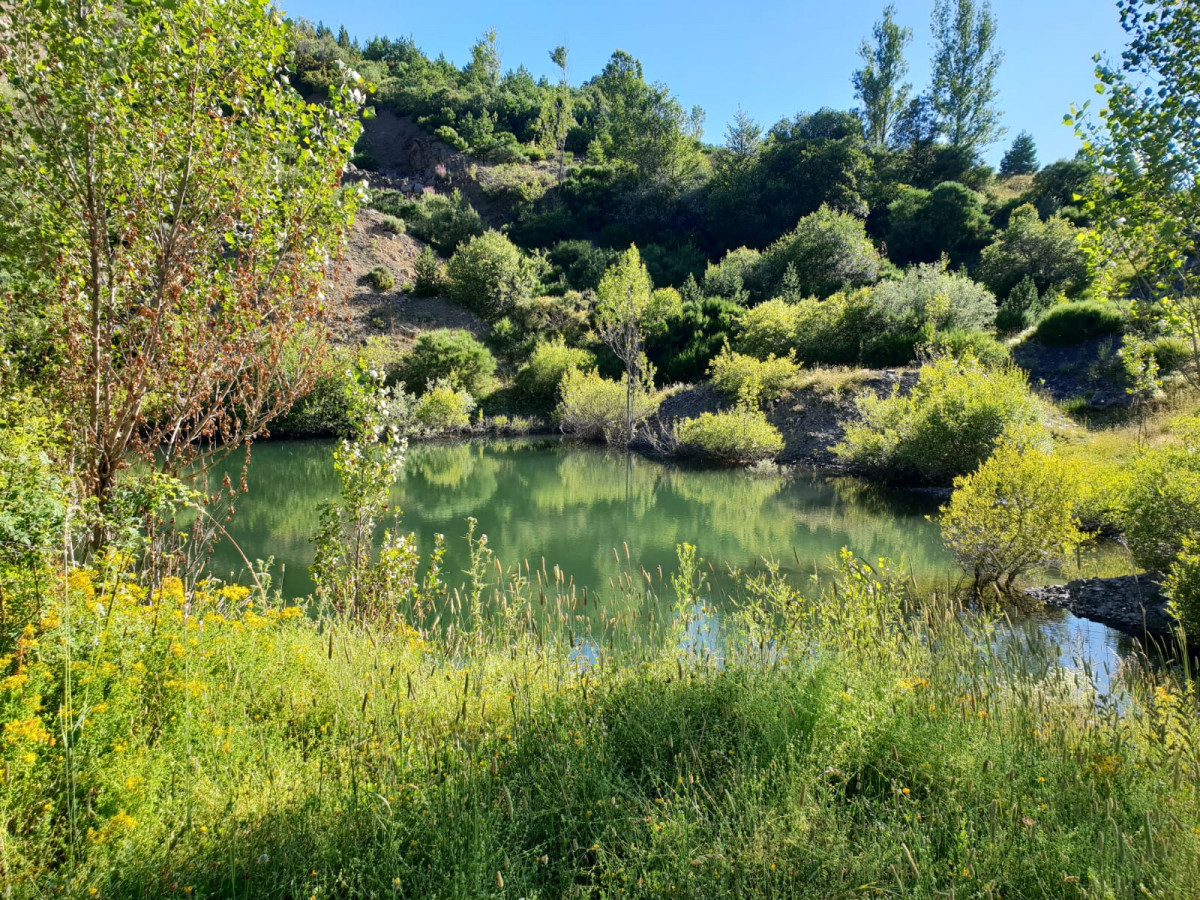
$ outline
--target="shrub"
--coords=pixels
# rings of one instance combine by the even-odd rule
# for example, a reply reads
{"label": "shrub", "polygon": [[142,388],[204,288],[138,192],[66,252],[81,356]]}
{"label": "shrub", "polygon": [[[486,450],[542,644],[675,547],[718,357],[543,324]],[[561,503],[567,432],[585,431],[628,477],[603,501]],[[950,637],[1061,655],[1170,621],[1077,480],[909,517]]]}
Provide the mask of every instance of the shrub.
{"label": "shrub", "polygon": [[696,382],[704,377],[711,361],[723,346],[733,338],[745,308],[735,301],[717,297],[704,297],[683,302],[677,315],[669,320],[665,331],[648,339],[646,352],[663,382]]}
{"label": "shrub", "polygon": [[444,282],[444,274],[442,265],[435,252],[431,247],[425,245],[414,264],[414,293],[419,297],[435,296],[441,292]]}
{"label": "shrub", "polygon": [[796,345],[801,318],[800,306],[775,298],[750,309],[741,317],[741,333],[735,341],[737,349],[760,359],[765,359],[772,355],[787,355]]}
{"label": "shrub", "polygon": [[1125,489],[1122,514],[1125,536],[1135,561],[1149,570],[1165,572],[1181,551],[1184,537],[1200,535],[1200,422],[1192,420],[1181,425],[1182,443],[1149,451],[1133,463]]}
{"label": "shrub", "polygon": [[941,510],[942,536],[964,570],[973,573],[977,586],[996,582],[1008,590],[1016,578],[1035,568],[1062,565],[1072,548],[1082,539],[1073,511],[1076,484],[1073,471],[1054,456],[1037,449],[1003,441],[975,473],[955,478],[952,501]]}
{"label": "shrub", "polygon": [[1153,342],[1153,355],[1161,374],[1169,374],[1183,369],[1192,358],[1192,348],[1187,340],[1174,334],[1157,337]]}
{"label": "shrub", "polygon": [[892,260],[898,264],[936,261],[940,255],[948,254],[958,263],[983,246],[990,225],[983,208],[983,197],[959,182],[943,182],[930,191],[914,188],[903,188],[897,199],[888,206],[887,247]]}
{"label": "shrub", "polygon": [[[741,334],[735,342],[738,350],[764,360],[771,355],[786,356],[793,353],[797,361],[807,364],[856,365],[864,358],[864,345],[869,345],[871,357],[877,357],[885,326],[867,290],[847,294],[837,293],[825,300],[806,299],[792,304],[779,297],[750,309],[741,318]],[[916,334],[904,336],[900,364],[911,360]]]}
{"label": "shrub", "polygon": [[398,217],[390,215],[384,215],[381,225],[383,229],[394,235],[402,235],[406,233],[407,229],[405,221]]}
{"label": "shrub", "polygon": [[1034,336],[1041,343],[1054,346],[1066,346],[1080,343],[1104,335],[1119,332],[1124,328],[1125,319],[1122,310],[1114,304],[1100,301],[1081,301],[1056,304],[1044,313],[1038,323]]}
{"label": "shrub", "polygon": [[457,389],[449,380],[441,379],[431,384],[428,390],[417,401],[415,411],[415,419],[420,426],[431,433],[459,430],[470,426],[470,413],[475,409],[475,400],[465,391]]}
{"label": "shrub", "polygon": [[706,269],[703,280],[704,293],[709,296],[720,297],[740,302],[749,294],[758,294],[762,286],[762,257],[759,251],[743,247],[728,252],[718,265],[709,264]]}
{"label": "shrub", "polygon": [[[48,547],[59,546],[62,540],[62,526],[67,507],[67,490],[59,467],[54,464],[48,451],[53,447],[51,420],[42,415],[31,398],[6,396],[0,402],[3,424],[0,428],[0,561],[32,569]],[[4,645],[22,621],[12,619],[10,608],[8,621],[0,620],[0,646]]]}
{"label": "shrub", "polygon": [[410,392],[417,393],[425,389],[429,383],[443,379],[456,390],[463,390],[475,397],[483,396],[491,389],[496,366],[495,360],[490,351],[469,333],[459,329],[438,329],[421,334],[399,368],[399,377]]}
{"label": "shrub", "polygon": [[595,370],[596,362],[594,355],[587,350],[569,347],[560,341],[546,343],[539,343],[531,355],[529,363],[519,371],[514,384],[521,398],[537,409],[547,411],[553,409],[558,400],[561,383],[567,373],[574,370],[587,371]]}
{"label": "shrub", "polygon": [[1037,287],[1032,278],[1026,275],[1009,293],[997,312],[996,325],[998,332],[1005,333],[1020,331],[1029,326],[1035,317],[1040,314],[1041,304]]}
{"label": "shrub", "polygon": [[995,296],[964,273],[948,271],[948,262],[944,258],[938,262],[911,266],[899,280],[882,283],[872,290],[871,297],[887,324],[888,330],[932,333],[936,330],[983,330],[991,328],[995,322],[997,310]]}
{"label": "shrub", "polygon": [[498,232],[490,231],[482,235],[472,238],[455,252],[447,267],[448,292],[450,296],[487,321],[495,321],[507,313],[515,303],[532,295],[538,284],[537,270],[533,260],[528,258],[506,237]]}
{"label": "shrub", "polygon": [[597,247],[588,240],[559,241],[548,253],[549,260],[561,269],[569,284],[577,290],[596,290],[606,270],[616,261],[619,253],[611,249]]}
{"label": "shrub", "polygon": [[[625,377],[618,381],[607,380],[595,371],[568,370],[561,383],[561,397],[556,414],[563,430],[584,439],[595,440],[602,439],[611,444],[628,445],[635,435],[629,433],[626,416],[627,381]],[[656,413],[662,397],[645,385],[635,385],[633,392],[633,410],[634,430]]]}
{"label": "shrub", "polygon": [[1079,240],[1080,231],[1058,215],[1043,223],[1033,205],[1027,204],[1014,210],[1007,225],[994,242],[983,250],[979,273],[981,279],[997,296],[1006,296],[1025,278],[1031,278],[1041,294],[1055,287],[1071,295],[1085,287],[1088,280],[1087,260]]}
{"label": "shrub", "polygon": [[368,273],[367,278],[373,289],[380,292],[384,292],[392,290],[395,286],[395,280],[391,271],[383,266],[376,266]]}
{"label": "shrub", "polygon": [[1164,584],[1164,592],[1171,602],[1173,612],[1193,641],[1200,635],[1200,538],[1194,534],[1184,538],[1179,552],[1171,566]]}
{"label": "shrub", "polygon": [[872,284],[878,280],[882,269],[882,258],[865,231],[865,222],[848,213],[838,212],[823,205],[818,211],[802,218],[793,231],[776,241],[762,256],[761,264],[768,290],[780,286],[789,267],[793,267],[796,279],[794,290],[803,295],[828,296],[837,291]]}
{"label": "shrub", "polygon": [[948,354],[960,359],[970,354],[988,369],[1002,368],[1012,363],[1011,353],[1007,347],[991,335],[978,331],[953,330],[939,334],[930,342],[930,348],[937,354]]}
{"label": "shrub", "polygon": [[371,205],[379,211],[405,220],[407,230],[415,237],[448,254],[472,236],[481,235],[486,229],[482,219],[466,199],[456,188],[449,196],[432,193],[410,200],[397,192],[383,191],[372,192]]}
{"label": "shrub", "polygon": [[749,402],[776,399],[796,378],[800,371],[800,365],[791,357],[777,357],[771,354],[764,360],[732,351],[727,347],[713,359],[709,372],[712,385],[717,392],[731,400],[743,399]]}
{"label": "shrub", "polygon": [[844,440],[835,449],[838,455],[855,466],[888,479],[908,479],[947,485],[956,477],[972,472],[990,454],[1004,434],[1028,444],[1044,438],[1042,405],[1030,392],[1025,374],[1015,368],[989,370],[968,353],[960,360],[948,355],[925,365],[913,390],[905,396],[898,386],[889,397],[867,394],[857,401],[862,421],[847,428]]}
{"label": "shrub", "polygon": [[782,435],[767,419],[764,413],[756,407],[748,404],[740,404],[735,408],[714,413],[706,412],[695,418],[685,419],[675,426],[675,438],[680,448],[686,452],[714,459],[731,462],[756,462],[775,457],[785,447]]}

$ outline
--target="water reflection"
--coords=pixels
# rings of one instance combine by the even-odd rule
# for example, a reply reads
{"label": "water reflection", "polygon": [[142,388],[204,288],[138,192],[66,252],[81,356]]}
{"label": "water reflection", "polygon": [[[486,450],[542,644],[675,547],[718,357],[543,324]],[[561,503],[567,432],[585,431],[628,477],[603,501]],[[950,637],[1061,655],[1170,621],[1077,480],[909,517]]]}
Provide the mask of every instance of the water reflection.
{"label": "water reflection", "polygon": [[[429,549],[437,532],[447,535],[448,551],[445,569],[453,582],[466,566],[465,519],[474,515],[495,554],[507,567],[527,559],[537,568],[542,560],[570,574],[578,588],[603,589],[627,566],[635,573],[672,570],[678,542],[694,543],[702,557],[716,563],[717,586],[726,567],[752,568],[765,557],[779,560],[785,570],[806,574],[823,569],[845,545],[869,559],[885,556],[902,561],[917,576],[942,577],[952,564],[926,515],[936,510],[936,501],[918,496],[874,491],[841,479],[685,467],[548,440],[533,440],[413,445],[394,498],[403,511],[403,526],[416,533],[420,548]],[[300,597],[313,589],[306,570],[313,557],[309,539],[317,528],[320,504],[335,497],[338,487],[327,442],[266,443],[256,448],[250,472],[250,493],[240,500],[231,531],[249,559],[272,557],[284,570],[284,593]],[[213,571],[225,575],[240,568],[240,557],[227,546],[217,550]]]}
{"label": "water reflection", "polygon": [[[945,587],[958,573],[929,516],[937,511],[936,497],[887,490],[854,479],[688,467],[545,439],[412,445],[394,499],[403,511],[403,528],[413,531],[423,552],[432,547],[436,533],[448,537],[444,576],[455,587],[467,567],[466,518],[473,515],[496,557],[509,570],[522,562],[542,614],[568,624],[581,662],[590,656],[593,640],[607,642],[618,632],[637,635],[671,625],[675,614],[666,576],[676,568],[676,544],[689,541],[709,564],[710,597],[723,597],[734,585],[730,569],[752,570],[771,558],[798,583],[825,572],[844,546],[870,562],[885,557],[899,562],[921,588]],[[317,529],[321,504],[334,498],[338,490],[329,441],[264,443],[256,447],[249,473],[250,493],[241,499],[230,530],[249,560],[273,558],[285,595],[298,598],[313,591],[307,568],[314,556],[309,538]],[[1051,641],[1064,665],[1083,658],[1105,691],[1117,659],[1129,649],[1128,640],[1110,629],[1055,609],[1015,616],[1013,628],[1023,640]],[[725,610],[720,599],[692,617],[684,641],[716,654]],[[217,575],[236,574],[244,565],[233,547],[218,546],[211,568]],[[454,610],[439,610],[443,623],[453,619]]]}

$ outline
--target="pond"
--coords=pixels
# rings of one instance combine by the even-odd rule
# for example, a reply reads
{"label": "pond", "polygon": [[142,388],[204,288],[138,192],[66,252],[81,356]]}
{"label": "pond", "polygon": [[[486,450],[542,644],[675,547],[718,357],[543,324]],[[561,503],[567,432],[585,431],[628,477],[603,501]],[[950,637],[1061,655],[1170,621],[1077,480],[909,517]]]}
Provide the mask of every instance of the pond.
{"label": "pond", "polygon": [[[925,589],[944,588],[960,576],[932,520],[940,501],[925,493],[881,489],[854,479],[801,472],[751,472],[680,465],[549,438],[524,439],[412,444],[393,498],[403,512],[402,531],[415,533],[420,551],[427,553],[438,533],[446,536],[445,580],[453,587],[462,583],[469,560],[466,538],[468,516],[477,519],[476,534],[487,534],[489,547],[506,569],[527,562],[532,580],[543,569],[552,580],[556,565],[578,596],[590,591],[592,606],[584,617],[593,623],[618,611],[627,616],[670,616],[671,587],[660,579],[676,569],[676,544],[690,542],[708,564],[714,597],[732,584],[729,569],[756,570],[770,559],[798,581],[828,572],[844,546],[871,563],[886,556]],[[339,492],[329,441],[262,442],[255,447],[249,473],[249,493],[240,498],[229,530],[248,560],[273,558],[274,583],[289,598],[304,597],[314,590],[309,571],[321,505]],[[1118,633],[1054,610],[1024,620],[1066,646],[1085,643],[1089,658],[1107,657],[1125,641]],[[221,577],[236,576],[245,568],[240,555],[227,543],[218,546],[209,570]],[[645,595],[643,570],[651,575],[658,597],[654,609],[628,609],[634,596]]]}

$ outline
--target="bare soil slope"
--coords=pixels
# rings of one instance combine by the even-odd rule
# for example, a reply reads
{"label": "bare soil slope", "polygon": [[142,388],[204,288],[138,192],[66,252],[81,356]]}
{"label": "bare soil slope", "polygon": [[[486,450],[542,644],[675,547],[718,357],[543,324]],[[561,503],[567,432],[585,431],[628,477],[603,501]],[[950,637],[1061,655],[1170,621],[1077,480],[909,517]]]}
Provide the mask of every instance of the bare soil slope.
{"label": "bare soil slope", "polygon": [[[331,275],[326,287],[330,312],[330,323],[336,343],[354,346],[375,335],[390,335],[402,344],[411,344],[421,331],[437,328],[463,328],[478,336],[487,332],[487,325],[468,311],[441,298],[416,298],[403,292],[400,287],[414,278],[414,263],[425,245],[408,235],[395,235],[383,228],[384,215],[373,209],[360,209],[348,239],[343,260]],[[366,275],[377,266],[383,266],[393,273],[396,286],[391,291],[379,292],[371,287]]]}

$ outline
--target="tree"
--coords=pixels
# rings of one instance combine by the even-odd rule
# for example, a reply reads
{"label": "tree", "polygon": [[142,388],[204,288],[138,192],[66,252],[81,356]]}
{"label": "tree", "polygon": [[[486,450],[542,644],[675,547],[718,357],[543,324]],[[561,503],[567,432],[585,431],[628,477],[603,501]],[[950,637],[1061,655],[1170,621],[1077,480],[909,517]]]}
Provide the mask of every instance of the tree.
{"label": "tree", "polygon": [[941,530],[945,541],[964,570],[973,573],[977,588],[993,583],[1008,591],[1017,577],[1035,568],[1062,564],[1073,547],[1083,541],[1074,512],[1079,486],[1073,472],[1056,457],[1037,449],[1003,441],[976,472],[955,479],[951,502],[941,510]]}
{"label": "tree", "polygon": [[815,212],[801,219],[793,231],[782,237],[763,254],[762,267],[768,282],[768,293],[782,284],[788,271],[792,273],[793,293],[803,296],[827,297],[837,291],[872,284],[878,280],[882,267],[882,258],[866,233],[863,221],[849,214],[833,210],[824,205]]}
{"label": "tree", "polygon": [[874,45],[865,38],[858,51],[864,63],[863,68],[855,72],[852,79],[856,95],[863,103],[868,141],[877,148],[884,148],[898,119],[907,107],[911,84],[901,82],[908,70],[908,65],[904,58],[904,48],[912,39],[912,29],[898,25],[895,20],[895,5],[889,5],[884,10],[883,19],[875,24],[873,29]]}
{"label": "tree", "polygon": [[472,238],[456,250],[447,267],[448,292],[452,298],[488,321],[495,321],[507,314],[518,301],[532,296],[539,281],[535,261],[527,257],[504,235],[495,231],[489,231]]}
{"label": "tree", "polygon": [[940,119],[942,132],[952,146],[966,148],[975,154],[1001,136],[1000,113],[995,104],[997,92],[993,83],[1003,55],[994,49],[996,21],[986,0],[979,6],[975,0],[936,0],[932,17],[932,27],[935,44],[933,64],[932,100]]}
{"label": "tree", "polygon": [[283,350],[304,322],[319,320],[326,272],[353,217],[357,192],[340,188],[340,174],[356,140],[364,83],[350,70],[325,105],[307,104],[290,86],[285,65],[291,46],[291,32],[273,9],[258,1],[139,3],[100,0],[90,4],[8,4],[0,29],[0,77],[10,88],[0,100],[0,252],[5,267],[22,273],[13,292],[42,313],[57,337],[57,355],[39,386],[62,415],[75,470],[85,493],[106,507],[118,474],[136,457],[171,474],[251,440],[306,390],[314,374],[321,342],[307,342],[291,366]]}
{"label": "tree", "polygon": [[1100,62],[1096,69],[1097,87],[1106,103],[1094,119],[1073,106],[1068,118],[1084,141],[1084,154],[1098,171],[1086,193],[1086,208],[1093,216],[1100,238],[1092,247],[1102,274],[1101,289],[1112,294],[1120,289],[1117,264],[1134,270],[1140,297],[1150,305],[1162,303],[1170,324],[1189,341],[1200,380],[1200,265],[1196,264],[1200,242],[1200,130],[1195,126],[1200,99],[1200,6],[1181,0],[1118,0],[1121,22],[1130,40],[1118,67]]}
{"label": "tree", "polygon": [[731,183],[750,169],[758,159],[763,143],[763,127],[739,106],[735,113],[734,120],[727,126],[725,144],[718,155],[715,166],[717,178],[724,184]]}
{"label": "tree", "polygon": [[981,195],[956,182],[943,182],[930,191],[914,188],[903,188],[896,200],[889,205],[889,228],[887,234],[887,247],[890,258],[898,264],[936,261],[942,254],[948,254],[955,263],[960,262],[983,246],[990,227]]}
{"label": "tree", "polygon": [[1088,275],[1087,259],[1080,243],[1081,231],[1057,215],[1043,223],[1032,205],[1026,204],[1013,211],[1008,224],[993,243],[983,250],[979,274],[981,279],[997,296],[1006,297],[1026,276],[1032,279],[1039,295],[1055,288],[1072,295],[1086,286]]}
{"label": "tree", "polygon": [[1003,156],[999,170],[1000,174],[1007,176],[1036,174],[1039,168],[1037,160],[1036,148],[1033,138],[1028,132],[1022,131],[1014,140],[1010,148]]}
{"label": "tree", "polygon": [[550,54],[551,60],[560,71],[560,79],[555,98],[556,114],[554,124],[554,134],[555,146],[559,159],[558,182],[562,182],[565,176],[565,152],[567,137],[574,122],[571,109],[572,101],[568,73],[568,47],[559,44]]}
{"label": "tree", "polygon": [[498,33],[495,28],[489,28],[471,48],[471,60],[467,65],[465,69],[466,74],[484,86],[494,88],[500,84],[501,64],[501,59],[497,44]]}
{"label": "tree", "polygon": [[602,115],[602,142],[607,155],[634,173],[642,183],[678,191],[698,175],[702,161],[698,146],[703,120],[702,111],[695,107],[689,115],[664,84],[645,82],[641,63],[627,53],[619,50],[614,52],[602,72],[592,83],[598,92]]}
{"label": "tree", "polygon": [[606,272],[599,285],[596,321],[601,338],[626,367],[626,437],[632,440],[634,427],[634,394],[642,390],[647,377],[647,364],[643,351],[644,343],[648,334],[657,330],[673,315],[677,315],[681,303],[677,292],[669,290],[655,291],[636,246],[631,245]]}

